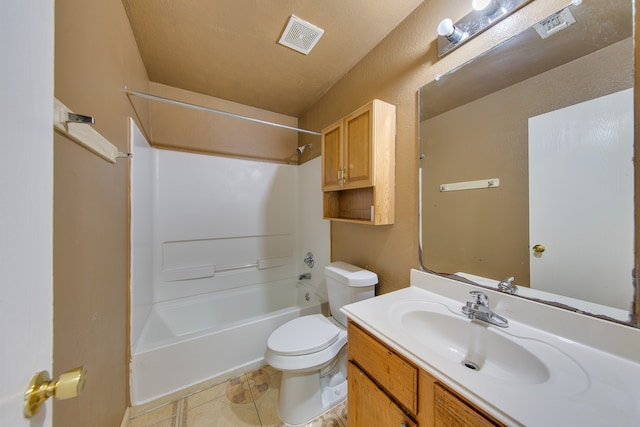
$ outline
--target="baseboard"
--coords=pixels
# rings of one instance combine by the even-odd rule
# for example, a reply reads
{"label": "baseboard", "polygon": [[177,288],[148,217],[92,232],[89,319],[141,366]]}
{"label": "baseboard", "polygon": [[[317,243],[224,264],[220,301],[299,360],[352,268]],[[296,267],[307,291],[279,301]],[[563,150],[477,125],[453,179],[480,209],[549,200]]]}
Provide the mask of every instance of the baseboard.
{"label": "baseboard", "polygon": [[130,410],[132,408],[127,407],[127,408],[124,414],[122,422],[120,427],[127,427],[129,426]]}

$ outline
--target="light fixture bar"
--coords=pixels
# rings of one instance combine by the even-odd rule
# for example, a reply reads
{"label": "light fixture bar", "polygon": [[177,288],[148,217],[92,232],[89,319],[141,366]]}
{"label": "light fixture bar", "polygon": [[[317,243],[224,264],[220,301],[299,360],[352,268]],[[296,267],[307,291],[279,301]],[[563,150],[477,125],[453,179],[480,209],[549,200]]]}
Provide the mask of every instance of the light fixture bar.
{"label": "light fixture bar", "polygon": [[443,19],[438,28],[438,57],[442,57],[454,50],[458,47],[502,20],[533,0],[475,0],[473,3],[473,10],[454,24],[449,18]]}

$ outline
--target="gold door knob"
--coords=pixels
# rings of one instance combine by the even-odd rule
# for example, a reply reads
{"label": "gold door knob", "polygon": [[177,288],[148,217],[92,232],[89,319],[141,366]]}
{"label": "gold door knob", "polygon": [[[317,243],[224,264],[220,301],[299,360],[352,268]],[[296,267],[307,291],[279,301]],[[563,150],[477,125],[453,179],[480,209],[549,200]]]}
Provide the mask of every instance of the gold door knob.
{"label": "gold door knob", "polygon": [[24,414],[25,418],[30,418],[37,414],[41,406],[49,397],[53,396],[57,399],[62,400],[78,396],[80,392],[84,389],[86,378],[86,371],[83,367],[79,367],[64,373],[56,380],[51,380],[47,371],[42,371],[36,374],[30,382],[25,392],[24,405]]}
{"label": "gold door knob", "polygon": [[545,246],[540,244],[537,244],[532,248],[535,253],[543,253],[545,250]]}

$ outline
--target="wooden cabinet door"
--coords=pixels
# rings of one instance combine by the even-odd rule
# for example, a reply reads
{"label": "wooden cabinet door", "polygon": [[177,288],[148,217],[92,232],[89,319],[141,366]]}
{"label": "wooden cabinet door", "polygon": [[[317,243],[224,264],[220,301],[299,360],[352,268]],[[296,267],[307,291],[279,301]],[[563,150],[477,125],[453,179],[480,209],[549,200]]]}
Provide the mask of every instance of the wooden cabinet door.
{"label": "wooden cabinet door", "polygon": [[435,410],[434,418],[435,422],[435,427],[495,427],[501,425],[490,420],[460,399],[441,385],[439,383],[434,384]]}
{"label": "wooden cabinet door", "polygon": [[343,161],[342,152],[342,121],[339,121],[324,130],[322,136],[322,191],[332,191],[342,189],[341,173]]}
{"label": "wooden cabinet door", "polygon": [[373,186],[373,136],[374,102],[362,107],[344,118],[343,122],[344,130],[343,155],[344,180],[343,189],[349,189],[360,188]]}
{"label": "wooden cabinet door", "polygon": [[374,426],[397,427],[417,427],[417,424],[409,417],[404,412],[400,407],[363,372],[355,365],[349,361],[348,366],[348,427],[370,427]]}
{"label": "wooden cabinet door", "polygon": [[379,384],[391,394],[398,403],[406,408],[413,414],[417,414],[418,369],[400,356],[350,321],[348,325],[349,360],[353,360]]}

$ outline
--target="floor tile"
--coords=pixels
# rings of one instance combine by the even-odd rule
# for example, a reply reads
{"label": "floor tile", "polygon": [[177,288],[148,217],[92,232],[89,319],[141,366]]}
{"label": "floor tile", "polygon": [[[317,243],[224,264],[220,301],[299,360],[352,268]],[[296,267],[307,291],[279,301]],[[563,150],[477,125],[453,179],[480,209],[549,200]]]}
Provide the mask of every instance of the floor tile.
{"label": "floor tile", "polygon": [[[176,401],[148,411],[143,407],[138,407],[135,415],[130,419],[129,427],[222,427],[230,426],[237,427],[285,427],[286,425],[279,419],[277,409],[282,373],[269,366],[265,366],[235,377],[223,383],[213,385],[199,391],[185,390],[184,397],[177,396]],[[305,427],[347,427],[347,405],[345,401],[320,417],[305,425]]]}
{"label": "floor tile", "polygon": [[343,425],[339,419],[339,417],[332,411],[330,411],[306,424],[305,423],[305,427],[343,427]]}
{"label": "floor tile", "polygon": [[178,427],[180,407],[180,401],[175,401],[175,402],[165,405],[135,417],[130,420],[129,427]]}
{"label": "floor tile", "polygon": [[183,408],[181,424],[180,427],[259,427],[261,426],[257,411],[252,401],[250,404],[235,404],[228,401],[226,396],[206,402],[192,409],[188,407]]}
{"label": "floor tile", "polygon": [[348,405],[347,407],[347,402],[346,400],[340,404],[333,410],[344,427],[348,427],[347,418],[347,413]]}
{"label": "floor tile", "polygon": [[251,379],[250,381],[249,377],[249,373],[244,375],[230,380],[226,388],[225,395],[229,402],[237,404],[249,404],[253,403],[253,400],[250,388]]}
{"label": "floor tile", "polygon": [[246,381],[244,375],[223,383],[215,385],[185,397],[186,404],[192,409],[200,405],[215,399],[227,396],[229,393],[229,389],[234,387],[235,385]]}
{"label": "floor tile", "polygon": [[278,416],[278,403],[280,384],[282,374],[276,371],[276,373],[267,376],[269,379],[269,387],[265,390],[260,389],[260,387],[254,385],[252,388],[253,395],[255,398],[255,404],[263,427],[279,427],[284,425]]}

